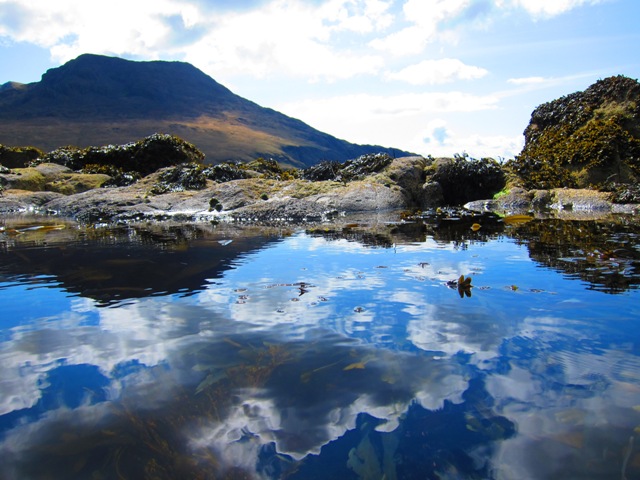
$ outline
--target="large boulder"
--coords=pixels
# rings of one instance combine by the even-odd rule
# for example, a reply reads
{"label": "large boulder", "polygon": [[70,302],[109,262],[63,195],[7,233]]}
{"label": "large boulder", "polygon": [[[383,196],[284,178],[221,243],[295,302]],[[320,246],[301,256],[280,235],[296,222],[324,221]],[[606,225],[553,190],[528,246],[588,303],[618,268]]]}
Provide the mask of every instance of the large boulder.
{"label": "large boulder", "polygon": [[502,166],[495,160],[490,158],[476,159],[465,156],[456,156],[452,158],[436,158],[426,170],[427,176],[425,186],[434,189],[439,185],[443,198],[443,203],[450,205],[461,205],[474,200],[490,198],[504,188],[506,181],[505,173]]}
{"label": "large boulder", "polygon": [[517,182],[526,189],[547,189],[561,187],[578,188],[593,187],[602,188],[612,183],[636,183],[640,178],[640,82],[621,75],[600,80],[582,92],[577,92],[539,106],[533,111],[530,122],[525,131],[525,144],[523,150],[510,164]]}

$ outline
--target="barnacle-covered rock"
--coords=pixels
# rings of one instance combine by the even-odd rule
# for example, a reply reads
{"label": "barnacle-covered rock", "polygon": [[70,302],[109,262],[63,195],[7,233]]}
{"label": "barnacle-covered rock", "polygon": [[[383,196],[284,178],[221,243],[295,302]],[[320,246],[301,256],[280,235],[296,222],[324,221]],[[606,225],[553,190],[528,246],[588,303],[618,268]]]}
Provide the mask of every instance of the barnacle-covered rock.
{"label": "barnacle-covered rock", "polygon": [[640,83],[636,80],[620,75],[600,80],[582,92],[577,92],[539,106],[533,111],[530,122],[525,131],[525,145],[522,151],[509,165],[516,177],[519,184],[528,189],[546,189],[562,187],[577,188],[595,187],[600,189],[609,182],[634,183],[640,178]]}

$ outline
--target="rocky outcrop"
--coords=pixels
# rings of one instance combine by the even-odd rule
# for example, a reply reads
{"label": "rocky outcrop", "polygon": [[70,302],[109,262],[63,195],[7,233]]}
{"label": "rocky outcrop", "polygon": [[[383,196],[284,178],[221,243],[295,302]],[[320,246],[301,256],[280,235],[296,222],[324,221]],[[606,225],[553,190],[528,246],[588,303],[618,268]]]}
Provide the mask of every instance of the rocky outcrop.
{"label": "rocky outcrop", "polygon": [[66,195],[70,195],[101,187],[111,180],[110,176],[102,174],[89,174],[74,172],[70,169],[61,165],[50,163],[43,163],[32,167],[16,168],[0,176],[0,184],[5,189],[23,190],[35,192],[40,191],[46,191],[57,192]]}
{"label": "rocky outcrop", "polygon": [[[315,221],[343,213],[376,212],[412,208],[422,208],[439,205],[442,199],[440,190],[425,188],[425,168],[430,161],[421,157],[405,157],[386,161],[372,174],[366,175],[363,170],[356,180],[347,182],[332,180],[314,181],[306,180],[294,172],[277,171],[266,161],[257,162],[255,167],[264,173],[244,168],[246,178],[224,181],[211,180],[205,167],[195,164],[161,169],[131,185],[123,187],[97,188],[71,195],[58,194],[47,198],[25,195],[24,191],[15,190],[10,182],[0,201],[0,212],[34,211],[74,218],[86,222],[114,222],[149,219],[158,220],[173,218],[184,218],[200,220],[273,221]],[[38,172],[48,168],[60,175],[69,174],[68,168],[53,164],[42,164],[32,169]],[[436,192],[436,196],[429,198],[429,192]]]}
{"label": "rocky outcrop", "polygon": [[603,188],[612,183],[632,184],[640,180],[640,82],[623,76],[614,76],[597,82],[582,92],[577,92],[541,105],[533,111],[530,122],[525,131],[525,145],[522,151],[509,165],[515,176],[515,182],[526,189],[577,188]]}
{"label": "rocky outcrop", "polygon": [[[316,222],[343,214],[373,214],[400,210],[433,211],[438,207],[468,202],[468,209],[480,211],[524,212],[635,212],[636,206],[621,207],[615,203],[623,196],[633,202],[638,193],[631,188],[615,193],[570,189],[528,190],[515,187],[495,200],[477,200],[491,197],[505,186],[505,174],[501,165],[491,159],[478,160],[462,156],[435,159],[413,156],[394,159],[385,154],[366,155],[344,163],[326,162],[304,170],[284,169],[274,160],[259,158],[246,164],[230,163],[207,166],[192,160],[200,158],[196,148],[176,138],[157,135],[132,144],[80,150],[59,149],[31,162],[29,167],[0,170],[0,213],[34,212],[72,218],[88,223],[103,223],[176,219],[181,220],[269,222]],[[158,165],[163,167],[149,174],[142,175]]]}
{"label": "rocky outcrop", "polygon": [[193,145],[175,136],[163,134],[154,134],[141,140],[122,145],[110,145],[99,147],[90,147],[82,149],[74,147],[67,147],[59,148],[39,157],[38,163],[53,163],[65,166],[75,171],[87,169],[95,171],[100,167],[106,167],[111,171],[134,172],[143,176],[150,174],[161,168],[190,162],[199,163],[204,160],[204,154]]}

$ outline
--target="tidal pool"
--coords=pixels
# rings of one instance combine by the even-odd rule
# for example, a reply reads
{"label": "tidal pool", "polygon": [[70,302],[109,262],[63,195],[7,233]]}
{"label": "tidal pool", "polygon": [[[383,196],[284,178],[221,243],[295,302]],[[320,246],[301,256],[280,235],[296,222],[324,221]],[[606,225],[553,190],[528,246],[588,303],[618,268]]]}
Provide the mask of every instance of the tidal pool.
{"label": "tidal pool", "polygon": [[262,478],[267,479],[583,479],[640,478],[640,264],[639,227],[622,217],[602,220],[504,219],[491,215],[471,217],[442,214],[406,222],[342,223],[311,228],[216,225],[143,225],[120,227],[83,227],[69,222],[20,218],[4,220],[0,236],[0,479]]}

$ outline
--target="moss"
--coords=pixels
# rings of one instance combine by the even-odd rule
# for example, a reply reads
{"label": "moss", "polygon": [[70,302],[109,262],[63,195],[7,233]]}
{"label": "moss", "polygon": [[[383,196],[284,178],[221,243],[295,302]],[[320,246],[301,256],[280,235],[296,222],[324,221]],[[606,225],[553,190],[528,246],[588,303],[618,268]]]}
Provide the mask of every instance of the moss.
{"label": "moss", "polygon": [[234,180],[249,178],[248,172],[238,164],[234,163],[222,163],[215,165],[206,167],[203,171],[203,173],[207,178],[216,182],[217,183],[222,183]]}
{"label": "moss", "polygon": [[505,187],[506,188],[504,188],[493,196],[494,199],[498,199],[506,196],[510,193],[510,189]]}
{"label": "moss", "polygon": [[376,154],[367,154],[346,162],[342,164],[334,161],[325,161],[308,168],[301,172],[301,177],[308,180],[315,181],[322,181],[326,180],[339,181],[344,183],[359,180],[369,175],[380,172],[392,163],[393,158],[387,154],[382,153]]}
{"label": "moss", "polygon": [[142,177],[138,172],[132,171],[125,172],[123,169],[111,165],[93,164],[87,164],[81,171],[81,173],[88,174],[100,174],[107,175],[110,177],[108,181],[102,184],[102,187],[124,187],[135,183]]}
{"label": "moss", "polygon": [[29,167],[27,168],[16,168],[11,172],[18,176],[11,181],[11,188],[16,189],[32,191],[45,191],[46,178],[44,175],[34,168]]}
{"label": "moss", "polygon": [[111,180],[110,176],[103,174],[92,174],[73,173],[69,174],[64,174],[57,180],[47,183],[44,188],[49,191],[57,192],[66,195],[70,195],[87,191],[93,189],[102,187]]}

